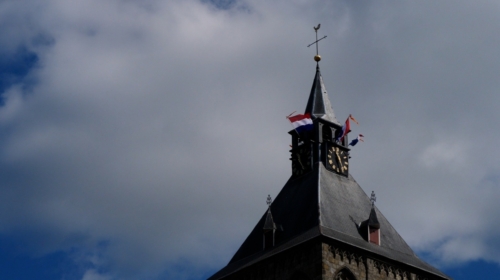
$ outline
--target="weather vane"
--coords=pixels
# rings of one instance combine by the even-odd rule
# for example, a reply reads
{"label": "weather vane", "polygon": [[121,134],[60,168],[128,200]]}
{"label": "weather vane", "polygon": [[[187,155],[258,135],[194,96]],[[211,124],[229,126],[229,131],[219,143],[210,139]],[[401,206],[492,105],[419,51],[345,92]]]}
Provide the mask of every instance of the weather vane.
{"label": "weather vane", "polygon": [[318,44],[319,41],[327,37],[328,36],[321,37],[323,38],[318,39],[318,30],[320,29],[320,25],[319,23],[317,27],[313,27],[315,31],[316,35],[316,41],[312,43],[307,46],[308,47],[313,46],[311,45],[316,44],[316,56],[314,58],[315,61],[318,62],[321,60],[321,56],[319,55]]}
{"label": "weather vane", "polygon": [[371,195],[370,200],[372,204],[372,208],[373,207],[375,202],[376,202],[376,196],[374,191],[372,191]]}
{"label": "weather vane", "polygon": [[269,207],[270,207],[271,203],[272,203],[272,199],[270,195],[268,195],[266,202]]}

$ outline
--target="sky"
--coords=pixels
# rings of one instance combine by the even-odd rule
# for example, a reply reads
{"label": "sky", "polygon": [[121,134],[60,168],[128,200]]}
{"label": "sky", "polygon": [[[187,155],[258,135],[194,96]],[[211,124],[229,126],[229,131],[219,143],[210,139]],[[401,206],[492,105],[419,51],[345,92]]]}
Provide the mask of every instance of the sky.
{"label": "sky", "polygon": [[0,279],[112,280],[117,279],[205,279],[225,266],[267,208],[266,195],[276,196],[291,174],[289,150],[291,126],[284,116],[304,111],[315,73],[315,49],[306,47],[315,40],[313,26],[321,23],[319,48],[321,73],[337,118],[342,120],[351,114],[361,123],[350,134],[362,133],[366,140],[351,150],[350,173],[367,193],[376,192],[378,208],[420,257],[456,279],[495,279],[500,273],[500,150],[497,146],[500,90],[500,2],[483,0],[404,1],[300,0],[139,0],[0,0]]}

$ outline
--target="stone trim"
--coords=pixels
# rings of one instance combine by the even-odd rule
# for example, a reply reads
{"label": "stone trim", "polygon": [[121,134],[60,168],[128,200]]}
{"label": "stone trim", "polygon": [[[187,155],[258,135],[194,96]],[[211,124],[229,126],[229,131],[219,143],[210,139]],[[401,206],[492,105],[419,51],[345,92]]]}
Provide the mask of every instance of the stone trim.
{"label": "stone trim", "polygon": [[355,262],[357,267],[362,263],[363,263],[363,257],[355,253],[350,252],[346,250],[344,250],[340,248],[336,248],[332,245],[327,245],[328,250],[332,253],[334,258],[338,256],[340,257],[341,261],[346,261],[350,264],[352,264],[352,262]]}
{"label": "stone trim", "polygon": [[338,273],[344,269],[348,269],[351,273],[354,279],[361,280],[365,280],[367,273],[366,264],[366,260],[363,256],[351,251],[345,249],[341,247],[337,247],[333,245],[322,243],[322,279],[326,279],[331,280],[336,279]]}
{"label": "stone trim", "polygon": [[372,262],[375,269],[375,271],[377,271],[379,275],[384,273],[389,277],[393,279],[400,280],[411,280],[412,278],[411,273],[400,268],[396,266],[377,260],[373,260]]}

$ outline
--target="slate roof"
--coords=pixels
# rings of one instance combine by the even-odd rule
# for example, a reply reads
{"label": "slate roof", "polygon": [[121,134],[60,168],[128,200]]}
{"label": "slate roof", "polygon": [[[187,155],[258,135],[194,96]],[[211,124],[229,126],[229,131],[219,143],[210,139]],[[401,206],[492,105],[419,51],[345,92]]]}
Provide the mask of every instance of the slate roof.
{"label": "slate roof", "polygon": [[370,199],[352,177],[345,177],[331,172],[324,167],[322,163],[318,161],[312,171],[298,178],[290,178],[271,205],[274,221],[282,226],[283,230],[276,233],[276,246],[269,250],[262,250],[262,243],[263,229],[268,212],[266,211],[255,227],[225,268],[213,275],[210,279],[217,279],[230,274],[311,239],[319,237],[326,237],[372,253],[422,270],[444,279],[449,279],[446,275],[417,257],[412,250],[378,209],[374,207],[380,227],[381,239],[381,245],[379,246],[366,241],[358,230],[359,224],[366,220],[372,209]]}
{"label": "slate roof", "polygon": [[305,111],[305,113],[310,113],[313,118],[320,118],[339,125],[339,123],[336,118],[333,110],[325,87],[323,81],[320,71],[319,65],[317,65],[315,77],[313,83]]}

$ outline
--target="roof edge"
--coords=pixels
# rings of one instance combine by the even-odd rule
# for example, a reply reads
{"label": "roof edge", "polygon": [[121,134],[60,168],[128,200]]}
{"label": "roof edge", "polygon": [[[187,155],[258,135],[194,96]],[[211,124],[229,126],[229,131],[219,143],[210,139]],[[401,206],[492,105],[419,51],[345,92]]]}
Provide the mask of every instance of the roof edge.
{"label": "roof edge", "polygon": [[[318,225],[308,230],[285,242],[266,251],[261,251],[232,263],[230,263],[207,279],[208,280],[214,280],[226,277],[254,264],[264,259],[268,258],[309,241],[322,236],[321,231]],[[223,272],[226,268],[231,271],[225,273]],[[231,270],[231,267],[237,267],[233,270]],[[221,273],[221,275],[217,274]]]}

